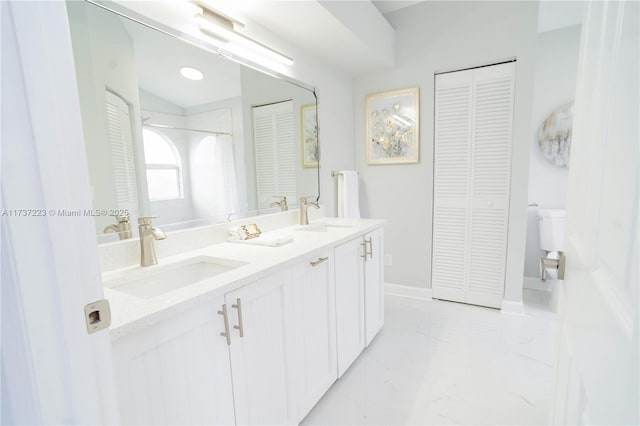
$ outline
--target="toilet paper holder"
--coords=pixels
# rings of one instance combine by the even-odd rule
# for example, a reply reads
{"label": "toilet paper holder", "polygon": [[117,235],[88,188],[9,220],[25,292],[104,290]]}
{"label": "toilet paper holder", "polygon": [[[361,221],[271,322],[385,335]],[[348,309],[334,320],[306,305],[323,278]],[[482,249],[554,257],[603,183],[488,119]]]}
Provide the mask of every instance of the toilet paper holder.
{"label": "toilet paper holder", "polygon": [[541,281],[546,281],[546,274],[548,269],[553,269],[557,270],[557,278],[560,280],[564,280],[566,264],[566,257],[562,251],[559,251],[557,259],[542,257],[540,262],[541,276]]}

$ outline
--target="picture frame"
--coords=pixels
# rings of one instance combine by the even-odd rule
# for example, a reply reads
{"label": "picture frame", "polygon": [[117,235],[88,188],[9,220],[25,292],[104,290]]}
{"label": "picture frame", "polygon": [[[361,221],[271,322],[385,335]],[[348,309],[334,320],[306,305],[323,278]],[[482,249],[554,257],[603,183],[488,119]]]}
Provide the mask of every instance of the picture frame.
{"label": "picture frame", "polygon": [[419,163],[419,88],[411,88],[370,94],[366,96],[366,125],[366,152],[367,164],[373,165]]}
{"label": "picture frame", "polygon": [[301,142],[302,166],[306,168],[318,167],[319,156],[318,139],[317,113],[315,104],[309,104],[301,106]]}

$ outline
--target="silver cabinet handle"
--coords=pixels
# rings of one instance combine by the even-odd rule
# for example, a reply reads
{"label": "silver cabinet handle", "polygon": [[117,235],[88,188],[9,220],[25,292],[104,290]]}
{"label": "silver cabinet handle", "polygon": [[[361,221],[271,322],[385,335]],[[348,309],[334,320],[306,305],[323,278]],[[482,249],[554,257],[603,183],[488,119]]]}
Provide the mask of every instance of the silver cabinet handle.
{"label": "silver cabinet handle", "polygon": [[242,308],[241,299],[237,298],[236,302],[237,303],[232,305],[233,308],[237,309],[238,317],[238,325],[234,325],[234,329],[240,330],[239,331],[239,335],[242,339],[244,337],[243,322]]}
{"label": "silver cabinet handle", "polygon": [[310,262],[310,263],[312,267],[316,267],[318,265],[327,261],[328,261],[329,258],[327,257],[323,257],[325,258],[319,257],[317,261],[314,261]]}
{"label": "silver cabinet handle", "polygon": [[226,338],[227,345],[231,345],[231,338],[229,330],[229,324],[227,310],[227,306],[228,305],[224,304],[222,306],[222,310],[217,312],[218,314],[223,316],[224,320],[224,323],[225,331],[220,333],[220,335]]}
{"label": "silver cabinet handle", "polygon": [[371,259],[373,256],[373,250],[372,241],[372,237],[371,237],[367,240],[365,240],[365,254],[367,254],[366,251],[366,244],[369,244],[370,251],[368,253]]}
{"label": "silver cabinet handle", "polygon": [[364,248],[364,254],[363,254],[359,257],[362,257],[366,263],[367,261],[367,243],[365,239],[360,245]]}

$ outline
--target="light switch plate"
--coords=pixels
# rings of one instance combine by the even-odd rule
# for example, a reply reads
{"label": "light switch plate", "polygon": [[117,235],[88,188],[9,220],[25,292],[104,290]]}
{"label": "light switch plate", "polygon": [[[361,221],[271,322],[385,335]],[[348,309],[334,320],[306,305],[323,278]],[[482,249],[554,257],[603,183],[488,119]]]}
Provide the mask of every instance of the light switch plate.
{"label": "light switch plate", "polygon": [[87,332],[90,334],[109,327],[111,324],[111,318],[110,305],[108,300],[104,299],[85,305],[85,319],[87,327]]}

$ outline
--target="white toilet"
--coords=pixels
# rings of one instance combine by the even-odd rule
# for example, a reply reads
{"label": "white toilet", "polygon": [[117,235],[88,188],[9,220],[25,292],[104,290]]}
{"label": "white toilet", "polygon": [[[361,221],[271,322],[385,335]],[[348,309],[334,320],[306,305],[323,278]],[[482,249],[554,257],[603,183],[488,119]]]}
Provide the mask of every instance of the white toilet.
{"label": "white toilet", "polygon": [[563,250],[564,236],[565,210],[559,209],[539,209],[537,214],[539,225],[540,247],[545,253],[545,257],[541,258],[540,266],[541,278],[545,282],[548,269],[553,269],[558,271],[558,279],[564,279],[564,259]]}

